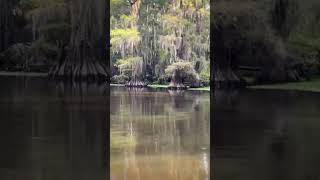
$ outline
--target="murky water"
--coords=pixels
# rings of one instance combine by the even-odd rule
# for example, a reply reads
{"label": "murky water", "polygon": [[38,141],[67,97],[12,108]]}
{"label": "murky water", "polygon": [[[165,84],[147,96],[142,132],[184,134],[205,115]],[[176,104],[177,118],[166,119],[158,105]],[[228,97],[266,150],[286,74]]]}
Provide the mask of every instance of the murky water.
{"label": "murky water", "polygon": [[[303,92],[264,90],[250,90],[227,92],[217,92],[211,103],[207,92],[190,91],[180,92],[146,89],[142,90],[111,87],[111,97],[107,96],[110,91],[105,84],[73,84],[55,83],[44,78],[28,77],[0,77],[0,180],[20,179],[27,180],[95,180],[102,179],[123,180],[163,180],[207,180],[209,175],[218,180],[318,180],[320,176],[319,166],[320,162],[320,94]],[[210,123],[212,127],[211,132],[213,154],[210,155]],[[108,137],[111,130],[111,148],[108,149]],[[210,106],[213,118],[209,120]],[[109,157],[110,161],[111,174],[109,174]],[[111,129],[108,128],[110,122]]]}
{"label": "murky water", "polygon": [[27,77],[0,77],[0,178],[2,180],[85,180],[89,180],[108,179],[108,160],[107,147],[109,129],[106,129],[109,122],[109,108],[108,90],[105,85],[71,84],[56,83],[49,81],[45,78]]}
{"label": "murky water", "polygon": [[149,89],[129,89],[118,87],[111,87],[111,94],[111,180],[171,180],[204,180],[209,179],[210,143],[210,94],[206,92],[196,92],[172,91],[162,90],[157,91]]}
{"label": "murky water", "polygon": [[212,173],[213,179],[218,180],[294,180],[320,180],[320,94],[315,93],[288,91],[266,90],[244,90],[246,91],[220,92],[216,92],[213,108],[213,124],[212,135],[214,143],[214,153]]}

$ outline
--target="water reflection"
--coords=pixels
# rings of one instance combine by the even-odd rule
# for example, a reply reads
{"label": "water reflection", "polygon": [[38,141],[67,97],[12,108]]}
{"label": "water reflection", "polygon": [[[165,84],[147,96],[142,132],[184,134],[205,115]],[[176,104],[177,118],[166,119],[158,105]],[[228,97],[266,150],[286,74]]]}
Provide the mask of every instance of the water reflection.
{"label": "water reflection", "polygon": [[98,179],[108,179],[107,169],[108,159],[107,141],[109,129],[107,125],[109,116],[109,100],[107,95],[109,90],[106,85],[86,84],[70,84],[51,82],[44,78],[16,77],[0,77],[0,112],[1,116],[0,127],[0,140],[1,144],[0,163],[0,180],[22,179],[27,180],[54,180],[75,179],[79,180]]}
{"label": "water reflection", "polygon": [[212,171],[213,179],[244,180],[311,180],[320,178],[319,166],[320,162],[320,146],[319,142],[320,134],[320,94],[312,93],[289,91],[257,90],[246,90],[248,91],[216,92],[213,103],[214,113],[213,111],[214,126],[213,130],[214,145],[213,150],[214,154]]}
{"label": "water reflection", "polygon": [[111,87],[111,94],[111,180],[127,179],[130,180],[147,180],[151,179],[156,180],[176,180],[180,179],[187,180],[204,180],[209,179],[209,129],[210,101],[208,93],[193,92],[161,91],[146,89],[135,90],[118,87]]}

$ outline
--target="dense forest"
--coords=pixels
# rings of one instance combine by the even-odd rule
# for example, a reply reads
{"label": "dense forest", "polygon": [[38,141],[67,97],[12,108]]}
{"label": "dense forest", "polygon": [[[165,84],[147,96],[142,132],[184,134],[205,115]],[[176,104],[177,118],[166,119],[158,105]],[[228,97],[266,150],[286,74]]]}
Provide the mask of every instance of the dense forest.
{"label": "dense forest", "polygon": [[216,0],[211,9],[214,14],[212,29],[213,41],[213,54],[214,58],[211,69],[215,77],[216,86],[219,87],[256,83],[268,83],[307,80],[312,76],[319,74],[320,70],[320,11],[320,1],[314,0],[261,0],[257,1],[251,0]]}
{"label": "dense forest", "polygon": [[[210,69],[217,87],[276,82],[302,81],[319,74],[320,68],[320,2],[316,0],[240,0],[218,0],[210,2],[209,0],[112,0],[108,2],[104,0],[89,1],[81,0],[1,0],[0,5],[0,71],[47,72],[51,77],[79,79],[86,78],[111,79],[112,83],[126,84],[132,86],[144,86],[148,84],[169,84],[174,87],[197,86],[206,86],[210,84]],[[109,61],[108,57],[108,40],[111,44]],[[110,11],[106,10],[110,2]],[[107,28],[110,23],[110,34]],[[210,44],[213,48],[210,53]]]}
{"label": "dense forest", "polygon": [[0,3],[0,38],[1,42],[0,51],[0,65],[2,70],[9,71],[34,71],[47,72],[51,77],[67,79],[107,79],[109,70],[107,58],[107,39],[108,35],[107,26],[108,17],[107,8],[107,2],[103,0],[90,1],[82,0],[2,0]]}
{"label": "dense forest", "polygon": [[130,86],[143,86],[149,83],[166,84],[169,80],[172,87],[184,87],[184,83],[201,84],[209,84],[210,78],[210,4],[209,0],[172,0],[168,1],[158,0],[153,0],[149,1],[139,0],[132,1],[128,0],[111,0],[111,17],[110,21],[111,27],[111,52],[112,83],[126,83]]}

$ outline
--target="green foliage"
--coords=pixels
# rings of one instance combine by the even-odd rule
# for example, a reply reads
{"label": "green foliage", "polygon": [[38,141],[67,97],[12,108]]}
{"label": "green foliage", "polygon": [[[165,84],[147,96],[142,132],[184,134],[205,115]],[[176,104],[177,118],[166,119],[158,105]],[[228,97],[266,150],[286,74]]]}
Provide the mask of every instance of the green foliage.
{"label": "green foliage", "polygon": [[119,68],[121,76],[122,75],[124,75],[130,77],[137,75],[140,75],[141,71],[139,71],[141,67],[142,62],[142,58],[140,57],[128,57],[130,58],[122,59],[118,60],[115,65]]}
{"label": "green foliage", "polygon": [[200,74],[200,79],[203,83],[208,84],[209,84],[210,80],[210,63],[206,61],[203,61],[201,64],[200,71],[199,76]]}
{"label": "green foliage", "polygon": [[57,57],[58,53],[58,48],[63,44],[67,44],[70,40],[71,27],[67,11],[67,5],[65,0],[20,0],[18,8],[22,10],[24,16],[32,28],[32,32],[33,40],[31,46],[31,56],[35,58],[32,59],[40,59],[53,60]]}
{"label": "green foliage", "polygon": [[116,75],[111,78],[111,83],[118,84],[124,84],[129,81],[129,77],[125,75],[121,74],[122,75]]}
{"label": "green foliage", "polygon": [[140,39],[139,33],[137,29],[133,28],[130,28],[126,29],[117,29],[111,30],[111,41],[110,41],[113,46],[119,46],[124,44],[128,42],[138,42]]}
{"label": "green foliage", "polygon": [[[166,83],[167,79],[165,70],[170,70],[172,64],[177,62],[179,66],[180,60],[190,63],[194,73],[187,76],[194,77],[199,76],[193,69],[194,62],[200,58],[208,64],[210,52],[209,48],[210,24],[210,5],[208,0],[194,0],[172,1],[154,0],[146,1],[138,0],[138,6],[132,8],[121,0],[115,0],[111,2],[111,9],[117,8],[111,18],[111,28],[112,60],[120,71],[120,74],[124,74],[132,78],[137,75],[146,80],[159,83]],[[133,63],[130,59],[133,57],[142,57],[137,63]],[[203,79],[207,81],[207,71],[203,70],[202,75]],[[119,7],[123,8],[121,11]]]}
{"label": "green foliage", "polygon": [[179,73],[179,76],[184,80],[192,82],[195,81],[199,80],[199,76],[194,69],[192,63],[183,61],[179,61],[170,65],[165,69],[165,73],[167,77],[172,77],[175,73]]}
{"label": "green foliage", "polygon": [[174,32],[175,30],[179,30],[183,28],[184,28],[184,27],[187,22],[187,20],[175,15],[166,14],[162,16],[161,19],[162,22],[164,27],[165,27],[165,31],[169,31]]}
{"label": "green foliage", "polygon": [[20,66],[20,67],[25,66],[27,62],[30,58],[30,45],[25,44],[21,43],[17,43],[12,46],[5,51],[0,54],[0,58],[1,64],[7,67]]}
{"label": "green foliage", "polygon": [[119,17],[123,14],[129,14],[129,5],[127,0],[111,0],[110,5],[111,9],[110,7],[110,12],[111,16],[119,18],[117,17]]}
{"label": "green foliage", "polygon": [[121,26],[125,28],[128,28],[134,25],[132,24],[135,23],[136,20],[133,16],[129,15],[122,15],[121,17],[120,15],[120,20],[122,24]]}
{"label": "green foliage", "polygon": [[320,7],[320,1],[312,1],[309,3],[300,4],[301,8],[301,12],[305,12],[297,18],[297,25],[292,31],[289,36],[289,45],[293,51],[297,53],[301,56],[308,59],[317,59],[319,63],[320,61],[320,15],[319,11]]}
{"label": "green foliage", "polygon": [[318,58],[320,57],[320,36],[319,38],[315,38],[307,37],[301,34],[297,34],[296,36],[291,36],[289,41],[293,49],[295,49],[297,53],[304,57],[313,59]]}

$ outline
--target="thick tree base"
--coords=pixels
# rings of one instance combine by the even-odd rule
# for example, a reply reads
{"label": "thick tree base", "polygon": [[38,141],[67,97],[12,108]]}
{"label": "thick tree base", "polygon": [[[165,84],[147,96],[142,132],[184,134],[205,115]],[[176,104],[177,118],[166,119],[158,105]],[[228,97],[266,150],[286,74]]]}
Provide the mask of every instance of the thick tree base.
{"label": "thick tree base", "polygon": [[90,62],[76,63],[64,62],[60,64],[57,64],[51,68],[48,74],[49,77],[53,79],[62,80],[89,81],[97,81],[95,80],[102,81],[108,81],[108,71],[107,67],[103,64],[99,62],[92,62],[88,61]]}
{"label": "thick tree base", "polygon": [[216,74],[215,73],[214,83],[214,87],[217,89],[231,89],[245,87],[245,82],[240,79],[231,69],[232,68],[228,68],[224,70],[218,70]]}

